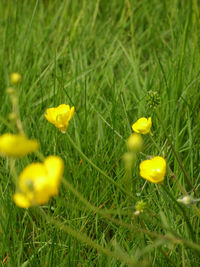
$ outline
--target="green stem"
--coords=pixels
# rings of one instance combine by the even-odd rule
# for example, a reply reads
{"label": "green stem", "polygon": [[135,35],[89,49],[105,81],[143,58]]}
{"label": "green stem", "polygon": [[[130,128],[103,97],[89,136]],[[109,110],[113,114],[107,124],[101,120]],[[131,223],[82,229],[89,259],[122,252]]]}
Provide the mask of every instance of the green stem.
{"label": "green stem", "polygon": [[[181,192],[185,195],[187,195],[187,193],[183,186],[181,185],[175,175],[172,171],[169,165],[167,166],[169,171],[170,171],[171,174],[173,174],[173,176]],[[155,146],[158,150],[159,151],[161,151],[160,147],[158,145],[155,141],[151,134],[149,135],[151,140]]]}
{"label": "green stem", "polygon": [[197,204],[193,205],[193,209],[200,220],[200,211],[196,205]]}
{"label": "green stem", "polygon": [[167,133],[165,129],[165,125],[164,127],[162,120],[161,121],[160,116],[158,112],[156,110],[156,115],[159,121],[162,126],[164,133],[170,145],[172,150],[179,165],[188,183],[191,187],[195,195],[195,196],[199,197],[198,196],[197,192],[196,192],[194,187],[191,182],[189,176],[186,171],[182,164],[176,151],[171,140],[171,139]]}
{"label": "green stem", "polygon": [[126,195],[127,195],[132,198],[135,199],[135,198],[131,193],[126,191],[122,186],[117,183],[109,176],[103,171],[87,157],[79,148],[74,142],[68,134],[66,132],[66,135],[68,139],[71,144],[78,152],[82,157],[84,159],[94,168],[105,177],[106,177],[107,180],[114,185],[119,189]]}
{"label": "green stem", "polygon": [[113,258],[113,257],[125,263],[130,266],[136,266],[137,261],[132,258],[127,254],[121,252],[121,253],[116,252],[104,247],[100,245],[96,242],[89,238],[86,234],[82,234],[77,231],[73,229],[69,226],[67,225],[63,225],[63,223],[53,219],[49,216],[40,208],[39,211],[40,215],[45,218],[48,223],[50,222],[60,229],[64,231],[78,240],[96,249],[106,255]]}
{"label": "green stem", "polygon": [[54,155],[56,155],[57,149],[58,133],[58,131],[56,131],[56,134],[54,146]]}
{"label": "green stem", "polygon": [[13,179],[13,181],[15,185],[16,186],[17,186],[18,176],[17,171],[16,173],[15,161],[17,161],[13,158],[10,158],[9,161],[10,172]]}
{"label": "green stem", "polygon": [[191,235],[193,242],[195,239],[195,237],[193,229],[189,220],[187,216],[185,211],[181,205],[182,204],[179,204],[171,193],[166,189],[164,185],[162,185],[162,188],[164,191],[168,196],[174,203],[177,207],[180,214],[184,218],[187,225],[189,231]]}
{"label": "green stem", "polygon": [[161,150],[157,143],[155,142],[154,138],[153,138],[151,133],[150,132],[149,136],[151,140],[159,152],[159,154]]}
{"label": "green stem", "polygon": [[[176,238],[170,235],[171,236],[167,235],[166,236],[153,232],[149,232],[151,231],[142,228],[138,228],[136,225],[132,224],[132,225],[125,223],[113,218],[110,215],[112,214],[108,211],[104,211],[97,207],[93,205],[84,198],[81,193],[80,193],[65,179],[63,179],[63,181],[66,186],[88,209],[93,211],[99,214],[103,217],[116,224],[130,230],[134,231],[141,232],[148,235],[152,237],[155,237],[161,239],[167,240],[173,243],[180,244],[184,244],[194,250],[200,252],[200,246],[197,244],[193,242],[184,239],[178,238],[180,237]],[[179,205],[179,202],[178,204],[174,198],[175,203]]]}

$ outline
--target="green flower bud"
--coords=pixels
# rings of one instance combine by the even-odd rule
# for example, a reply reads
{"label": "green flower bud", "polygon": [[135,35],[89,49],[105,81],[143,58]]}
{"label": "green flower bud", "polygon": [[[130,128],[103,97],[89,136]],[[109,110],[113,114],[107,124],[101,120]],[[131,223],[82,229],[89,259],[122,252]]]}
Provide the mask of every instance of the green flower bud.
{"label": "green flower bud", "polygon": [[135,210],[141,213],[142,211],[143,213],[146,208],[146,203],[142,200],[137,202],[135,208],[137,209]]}

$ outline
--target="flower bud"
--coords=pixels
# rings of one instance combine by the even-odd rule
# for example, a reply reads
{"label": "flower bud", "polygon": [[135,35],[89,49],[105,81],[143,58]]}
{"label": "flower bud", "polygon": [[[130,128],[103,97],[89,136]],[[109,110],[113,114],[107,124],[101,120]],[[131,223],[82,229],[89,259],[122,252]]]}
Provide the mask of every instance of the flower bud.
{"label": "flower bud", "polygon": [[13,73],[11,73],[10,77],[10,81],[12,84],[16,84],[20,83],[21,79],[21,75],[19,73],[15,72]]}
{"label": "flower bud", "polygon": [[136,160],[136,155],[134,153],[126,152],[125,154],[124,152],[123,159],[125,165],[125,169],[127,170],[131,170]]}
{"label": "flower bud", "polygon": [[15,121],[17,118],[17,114],[14,112],[13,112],[9,114],[8,117],[10,121]]}
{"label": "flower bud", "polygon": [[134,133],[132,134],[131,134],[127,140],[126,145],[127,145],[127,149],[130,151],[137,152],[141,150],[143,145],[143,140],[140,134]]}
{"label": "flower bud", "polygon": [[142,200],[137,202],[135,208],[137,209],[135,210],[141,213],[142,211],[143,213],[146,208],[146,203]]}
{"label": "flower bud", "polygon": [[15,90],[11,87],[10,87],[6,89],[6,93],[9,95],[11,95],[15,93]]}
{"label": "flower bud", "polygon": [[194,203],[194,200],[188,195],[182,198],[177,200],[179,202],[185,205],[189,205]]}

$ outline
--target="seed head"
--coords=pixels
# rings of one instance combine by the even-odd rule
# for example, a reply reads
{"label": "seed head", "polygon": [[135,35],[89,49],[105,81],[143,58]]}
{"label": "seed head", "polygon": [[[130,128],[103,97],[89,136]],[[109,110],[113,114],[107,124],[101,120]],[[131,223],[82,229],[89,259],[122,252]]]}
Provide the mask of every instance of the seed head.
{"label": "seed head", "polygon": [[152,109],[152,108],[154,109],[158,108],[156,107],[159,106],[160,102],[161,102],[159,93],[157,92],[159,91],[154,91],[150,90],[147,94],[146,98],[146,102],[148,106],[148,107]]}

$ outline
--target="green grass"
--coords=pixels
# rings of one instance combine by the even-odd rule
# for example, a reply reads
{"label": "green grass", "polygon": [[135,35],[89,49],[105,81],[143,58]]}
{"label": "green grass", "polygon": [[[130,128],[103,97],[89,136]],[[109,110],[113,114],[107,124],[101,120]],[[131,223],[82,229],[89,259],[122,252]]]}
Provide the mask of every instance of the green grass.
{"label": "green grass", "polygon": [[[66,183],[62,183],[59,196],[55,197],[46,205],[25,210],[15,206],[12,197],[15,190],[9,168],[9,158],[0,158],[0,261],[2,266],[126,266],[200,266],[199,204],[186,207],[176,201],[182,194],[176,180],[181,184],[188,194],[198,198],[200,181],[200,142],[199,138],[200,126],[200,92],[199,88],[200,74],[200,29],[200,6],[198,0],[188,1],[168,0],[160,1],[112,0],[26,1],[10,1],[2,0],[0,4],[0,34],[1,38],[0,55],[0,96],[1,113],[0,133],[11,132],[7,123],[12,106],[6,91],[9,85],[9,74],[15,71],[20,72],[23,78],[19,88],[20,115],[26,135],[39,141],[43,155],[59,155],[64,161],[65,166],[64,177],[77,191],[77,196],[69,189]],[[126,150],[125,141],[132,131],[131,126],[137,119],[143,117],[152,117],[153,124],[152,131],[156,146],[149,135],[144,136],[144,149],[139,155],[131,177],[131,190],[124,182],[125,172],[122,157]],[[83,157],[67,138],[44,118],[45,110],[62,103],[74,105],[76,111],[68,129],[68,134],[82,152],[114,181],[132,196],[126,195],[88,162]],[[139,175],[138,165],[142,160],[155,155],[163,155],[177,180],[168,171],[163,186],[147,183],[141,192],[145,181]],[[149,90],[158,91],[161,102],[155,111],[147,106],[146,97]],[[18,175],[25,166],[34,161],[40,161],[36,154],[15,161]],[[148,210],[133,219],[135,204],[141,200],[146,201]],[[194,195],[192,189],[178,163],[175,152],[186,172],[197,196]],[[92,206],[80,200],[82,195]]]}

